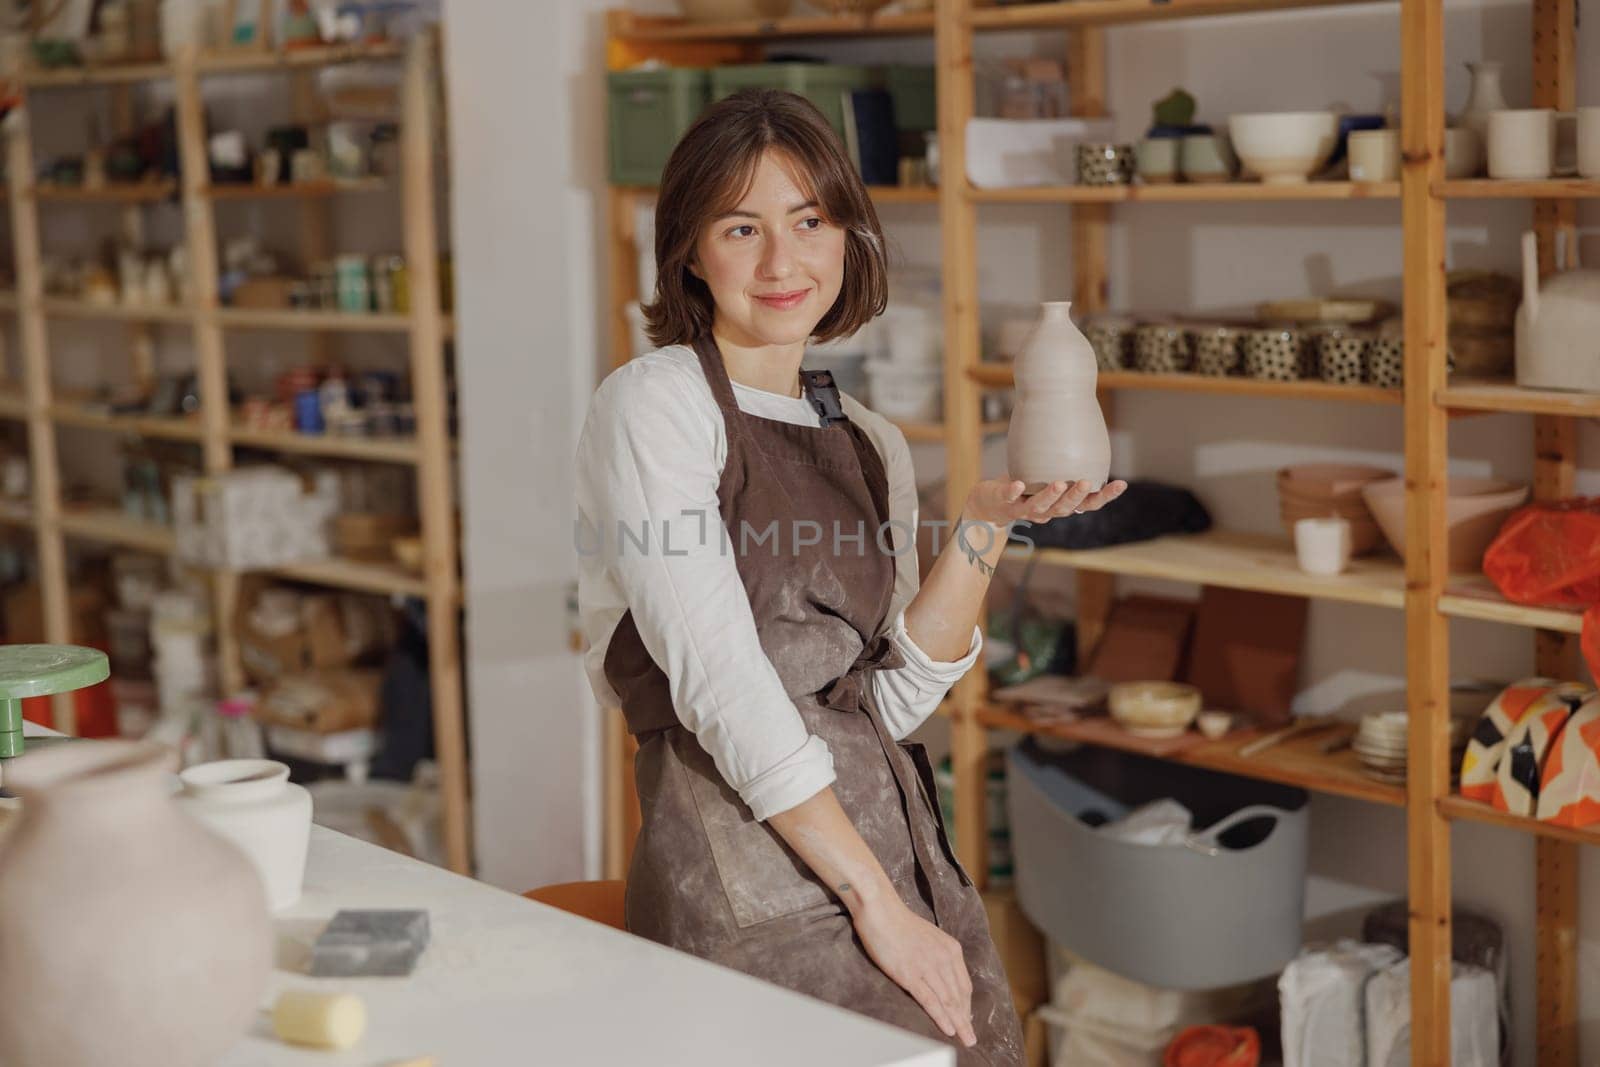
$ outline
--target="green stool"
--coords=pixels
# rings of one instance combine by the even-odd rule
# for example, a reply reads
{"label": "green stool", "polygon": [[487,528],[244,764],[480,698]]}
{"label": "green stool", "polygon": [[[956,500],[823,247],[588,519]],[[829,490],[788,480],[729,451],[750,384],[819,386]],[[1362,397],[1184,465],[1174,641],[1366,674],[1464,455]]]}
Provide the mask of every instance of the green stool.
{"label": "green stool", "polygon": [[91,648],[69,645],[32,644],[0,645],[0,759],[21,756],[24,750],[22,710],[21,700],[26,697],[46,696],[73,691],[101,682],[109,676],[109,663],[106,653]]}

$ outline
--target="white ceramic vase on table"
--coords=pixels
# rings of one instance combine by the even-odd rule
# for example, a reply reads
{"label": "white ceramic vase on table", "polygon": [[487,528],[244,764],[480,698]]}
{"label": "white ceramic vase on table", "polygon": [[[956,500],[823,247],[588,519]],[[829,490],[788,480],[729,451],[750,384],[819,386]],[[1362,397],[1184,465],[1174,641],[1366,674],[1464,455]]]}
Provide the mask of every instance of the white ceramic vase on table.
{"label": "white ceramic vase on table", "polygon": [[1015,400],[1008,428],[1007,451],[1009,477],[1025,482],[1025,493],[1034,493],[1053,480],[1087,481],[1097,489],[1108,477],[1110,458],[1109,436],[1096,395],[1097,367],[1093,348],[1069,317],[1070,302],[1045,302],[1039,320],[1014,364]]}
{"label": "white ceramic vase on table", "polygon": [[16,1067],[203,1067],[215,1063],[255,1020],[273,957],[273,935],[261,883],[242,853],[178,809],[170,795],[175,753],[151,741],[69,741],[35,749],[5,765],[5,787],[21,798],[21,809],[0,847],[0,1063]]}
{"label": "white ceramic vase on table", "polygon": [[312,817],[312,799],[306,788],[288,781],[288,766],[269,759],[228,759],[196,765],[179,772],[184,791],[175,799],[184,810],[239,848],[251,861],[262,880],[271,910],[278,911],[295,903],[301,895]]}

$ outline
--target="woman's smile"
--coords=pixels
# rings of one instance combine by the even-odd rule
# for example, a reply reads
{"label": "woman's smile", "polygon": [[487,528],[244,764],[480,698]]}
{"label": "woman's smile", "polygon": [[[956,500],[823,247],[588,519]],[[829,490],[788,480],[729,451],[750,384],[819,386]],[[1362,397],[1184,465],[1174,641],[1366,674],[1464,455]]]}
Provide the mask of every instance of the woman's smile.
{"label": "woman's smile", "polygon": [[801,289],[772,294],[759,294],[754,297],[764,306],[777,310],[784,311],[791,310],[799,306],[810,293],[811,289]]}

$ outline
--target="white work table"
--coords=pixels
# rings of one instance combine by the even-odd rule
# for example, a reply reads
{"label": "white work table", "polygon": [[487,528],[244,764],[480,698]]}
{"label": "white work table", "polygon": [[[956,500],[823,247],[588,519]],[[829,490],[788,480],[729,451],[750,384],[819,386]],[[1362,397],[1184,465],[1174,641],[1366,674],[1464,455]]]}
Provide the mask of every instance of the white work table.
{"label": "white work table", "polygon": [[[440,1067],[496,1067],[500,1065],[694,1067],[954,1067],[953,1048],[324,828],[314,826],[303,898],[275,917],[280,947],[265,1004],[286,988],[357,992],[369,1013],[366,1036],[355,1048],[341,1053],[296,1049],[275,1040],[265,1011],[251,1033],[222,1062],[223,1067],[308,1065],[377,1067],[429,1054]],[[413,973],[406,978],[316,979],[303,973],[308,948],[332,913],[344,907],[423,907],[430,912],[431,941]]]}

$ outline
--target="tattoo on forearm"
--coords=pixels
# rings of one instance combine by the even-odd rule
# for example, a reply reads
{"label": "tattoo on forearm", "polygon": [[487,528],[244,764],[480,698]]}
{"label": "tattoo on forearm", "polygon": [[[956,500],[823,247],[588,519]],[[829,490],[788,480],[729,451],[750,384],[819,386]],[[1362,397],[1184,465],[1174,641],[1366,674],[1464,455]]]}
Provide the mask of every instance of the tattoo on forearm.
{"label": "tattoo on forearm", "polygon": [[[957,543],[963,553],[973,565],[986,577],[992,577],[996,568],[984,559],[982,554],[970,542],[967,535],[969,528],[974,524],[963,521],[957,524]],[[990,543],[992,547],[993,535],[991,529],[990,536]]]}
{"label": "tattoo on forearm", "polygon": [[848,892],[851,888],[850,883],[841,883],[837,888],[837,892],[841,894]]}

